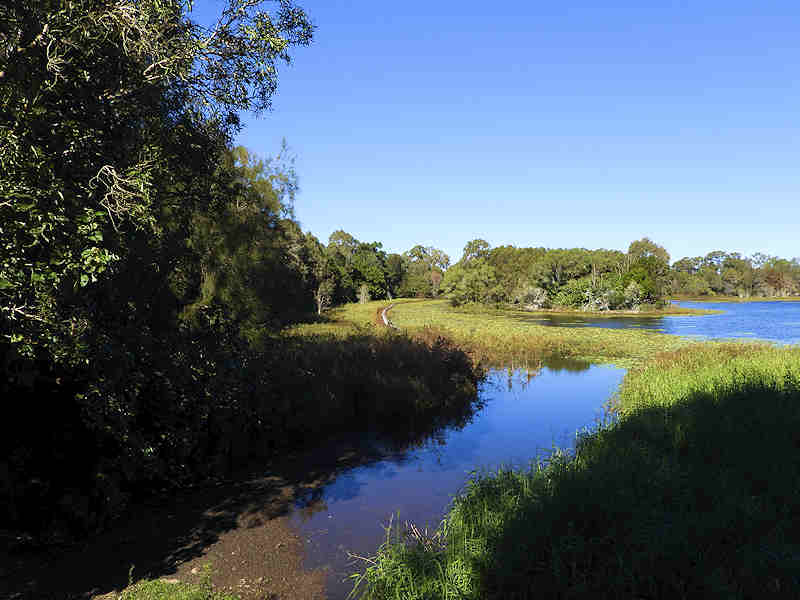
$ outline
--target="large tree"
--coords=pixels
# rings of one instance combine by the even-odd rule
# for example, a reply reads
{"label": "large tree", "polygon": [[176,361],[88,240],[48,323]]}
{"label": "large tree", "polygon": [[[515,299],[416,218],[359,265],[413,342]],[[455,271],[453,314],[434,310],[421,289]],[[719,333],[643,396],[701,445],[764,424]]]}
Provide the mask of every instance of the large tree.
{"label": "large tree", "polygon": [[[244,415],[258,385],[263,392],[268,383],[246,374],[249,352],[240,334],[277,319],[261,293],[272,284],[267,277],[286,272],[281,257],[291,264],[289,236],[297,237],[289,218],[291,178],[273,178],[255,162],[230,155],[230,140],[238,125],[238,111],[267,109],[277,82],[277,64],[288,60],[290,48],[310,42],[312,29],[305,13],[288,1],[269,3],[264,11],[255,0],[228,0],[219,19],[209,29],[192,22],[188,3],[177,0],[34,0],[0,3],[0,355],[0,395],[17,400],[17,409],[29,412],[0,431],[0,454],[7,458],[0,480],[1,506],[33,511],[49,501],[50,511],[31,512],[35,521],[46,525],[45,514],[76,513],[78,505],[58,496],[75,487],[92,506],[83,513],[109,514],[118,509],[126,482],[177,480],[190,469],[193,449],[201,462],[214,447],[213,414]],[[189,316],[186,311],[204,297],[208,300]]]}
{"label": "large tree", "polygon": [[61,343],[72,342],[98,318],[91,307],[76,301],[76,290],[99,285],[100,280],[131,252],[131,246],[161,244],[160,238],[186,227],[192,204],[210,202],[213,194],[197,185],[213,168],[238,122],[238,110],[266,110],[277,85],[277,63],[288,61],[290,47],[309,43],[313,30],[304,12],[286,0],[278,2],[274,11],[262,10],[257,0],[228,0],[216,23],[207,29],[192,21],[186,5],[178,0],[91,0],[68,3],[36,0],[3,4],[0,15],[5,40],[0,47],[0,167],[0,297],[4,334],[25,354],[46,347],[57,354]]}

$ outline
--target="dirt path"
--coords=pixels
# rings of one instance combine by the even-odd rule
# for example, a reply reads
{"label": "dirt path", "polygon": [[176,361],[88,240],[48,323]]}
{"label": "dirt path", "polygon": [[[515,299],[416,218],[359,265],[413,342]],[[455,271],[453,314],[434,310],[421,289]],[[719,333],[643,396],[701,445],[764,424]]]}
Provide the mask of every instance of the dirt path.
{"label": "dirt path", "polygon": [[132,566],[135,580],[144,577],[174,579],[187,582],[201,582],[204,564],[211,563],[214,587],[238,593],[243,600],[312,600],[325,598],[325,570],[305,570],[303,563],[305,540],[299,537],[291,523],[289,513],[299,500],[312,495],[342,471],[378,458],[369,447],[346,438],[339,438],[311,452],[296,455],[262,469],[259,475],[240,476],[236,482],[165,495],[133,510],[110,531],[72,548],[44,553],[22,552],[0,548],[0,597],[18,600],[63,600],[101,598],[126,587]]}
{"label": "dirt path", "polygon": [[389,320],[388,315],[388,311],[392,309],[395,305],[395,302],[386,307],[382,310],[381,315],[384,325],[387,327],[395,329],[399,329]]}

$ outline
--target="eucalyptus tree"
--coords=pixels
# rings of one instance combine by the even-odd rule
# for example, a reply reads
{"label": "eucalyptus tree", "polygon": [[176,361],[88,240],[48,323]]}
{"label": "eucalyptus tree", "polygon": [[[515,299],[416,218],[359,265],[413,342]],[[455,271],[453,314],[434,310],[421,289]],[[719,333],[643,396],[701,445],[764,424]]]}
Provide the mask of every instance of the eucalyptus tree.
{"label": "eucalyptus tree", "polygon": [[479,238],[468,241],[463,250],[463,254],[461,260],[462,263],[467,263],[473,260],[479,259],[487,257],[491,247],[489,243],[486,240]]}
{"label": "eucalyptus tree", "polygon": [[390,297],[396,296],[400,294],[400,290],[405,276],[408,269],[408,262],[407,258],[400,254],[392,253],[387,255],[386,260],[386,272],[388,291]]}
{"label": "eucalyptus tree", "polygon": [[632,257],[634,262],[639,259],[654,256],[669,265],[670,260],[670,256],[664,247],[654,242],[647,237],[631,242],[628,249],[628,255]]}
{"label": "eucalyptus tree", "polygon": [[407,265],[403,289],[404,295],[415,296],[437,296],[445,273],[450,265],[450,257],[443,251],[432,246],[425,247],[421,245],[416,245],[404,254],[407,261]]}
{"label": "eucalyptus tree", "polygon": [[0,196],[0,306],[4,336],[22,354],[33,355],[39,347],[62,359],[79,348],[80,334],[102,319],[90,301],[93,289],[131,253],[148,246],[152,253],[175,233],[184,237],[193,208],[211,203],[217,195],[212,183],[218,160],[239,123],[239,110],[267,110],[277,85],[277,64],[290,61],[290,48],[310,43],[313,29],[306,14],[287,0],[275,3],[272,11],[262,8],[257,0],[228,0],[216,22],[207,28],[191,20],[191,3],[174,0],[87,0],[83,2],[32,1],[4,3],[0,11],[4,42],[0,46]]}

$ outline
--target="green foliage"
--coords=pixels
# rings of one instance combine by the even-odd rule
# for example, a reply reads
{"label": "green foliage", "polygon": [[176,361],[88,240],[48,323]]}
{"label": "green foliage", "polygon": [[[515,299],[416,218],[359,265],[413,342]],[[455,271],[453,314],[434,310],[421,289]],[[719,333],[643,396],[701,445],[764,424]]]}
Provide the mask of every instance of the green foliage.
{"label": "green foliage", "polygon": [[254,161],[243,149],[229,150],[229,138],[238,128],[237,110],[266,108],[276,85],[276,63],[288,61],[290,48],[309,42],[312,28],[302,10],[283,0],[269,13],[250,0],[230,0],[210,31],[192,22],[186,4],[176,0],[109,3],[91,0],[80,3],[17,2],[0,7],[7,39],[0,50],[0,220],[2,231],[0,246],[0,395],[16,398],[25,418],[3,426],[2,504],[4,525],[75,533],[100,528],[122,509],[129,494],[160,482],[180,483],[209,473],[226,440],[252,416],[274,397],[270,372],[252,372],[270,364],[268,331],[312,305],[302,235],[291,218],[296,176],[284,152],[273,162]]}
{"label": "green foliage", "polygon": [[204,581],[198,585],[183,583],[176,580],[160,579],[151,580],[143,579],[130,585],[119,594],[114,594],[113,600],[239,600],[239,596],[218,591],[213,589],[210,579],[210,566],[206,565]]}
{"label": "green foliage", "polygon": [[200,296],[183,311],[188,318],[202,307],[224,307],[226,314],[240,329],[242,336],[253,341],[263,333],[310,312],[309,260],[303,252],[306,240],[295,222],[286,217],[292,213],[292,199],[297,186],[297,176],[284,159],[286,149],[285,144],[282,153],[268,163],[255,159],[242,147],[234,148],[218,175],[218,181],[229,181],[224,203],[212,212],[199,211],[193,216],[188,244],[199,258]]}
{"label": "green foliage", "polygon": [[578,308],[583,306],[591,298],[592,290],[592,284],[590,280],[584,279],[582,280],[571,280],[559,288],[557,293],[553,296],[553,304],[557,306]]}
{"label": "green foliage", "polygon": [[735,252],[712,251],[704,257],[684,258],[676,262],[672,268],[671,293],[692,296],[719,295],[744,297],[778,297],[795,295],[800,292],[800,263],[797,259],[789,260],[757,253],[751,257],[744,257]]}
{"label": "green foliage", "polygon": [[622,286],[626,289],[634,282],[638,287],[638,300],[642,302],[651,303],[658,301],[661,297],[668,270],[668,264],[656,256],[651,255],[639,259],[634,262],[630,269],[622,278]]}
{"label": "green foliage", "polygon": [[82,288],[98,287],[138,244],[162,244],[168,232],[161,220],[178,202],[170,193],[181,192],[183,204],[209,200],[193,197],[193,182],[179,179],[190,165],[202,180],[202,165],[218,156],[218,149],[237,122],[236,110],[266,108],[276,85],[276,61],[289,61],[288,48],[309,43],[312,29],[303,11],[284,1],[272,16],[249,0],[231,0],[213,29],[206,30],[192,22],[178,0],[109,3],[98,1],[54,5],[44,2],[14,3],[2,9],[9,38],[0,51],[4,67],[0,75],[0,129],[4,137],[0,150],[0,219],[3,229],[0,250],[0,296],[4,335],[24,357],[44,350],[60,360],[74,363],[88,360],[82,335],[96,320],[71,301]]}
{"label": "green foliage", "polygon": [[432,297],[439,294],[445,270],[450,266],[450,259],[447,254],[437,248],[418,245],[403,254],[402,259],[402,276],[396,289],[398,295],[406,297]]}
{"label": "green foliage", "polygon": [[668,265],[670,260],[670,254],[661,246],[652,241],[649,238],[645,237],[639,240],[630,243],[628,250],[628,254],[634,262],[648,258],[653,258],[657,259],[661,262]]}
{"label": "green foliage", "polygon": [[490,245],[486,240],[480,239],[474,239],[466,243],[460,263],[467,263],[473,260],[485,259],[489,253]]}
{"label": "green foliage", "polygon": [[[470,303],[492,303],[500,300],[500,290],[498,286],[494,268],[483,258],[476,258],[463,265],[451,278],[445,280],[445,288],[449,293],[451,303],[455,306]],[[461,275],[456,281],[455,276]]]}
{"label": "green foliage", "polygon": [[[538,307],[550,303],[556,306],[596,311],[637,308],[640,303],[659,303],[668,283],[668,255],[663,248],[645,238],[633,243],[629,254],[605,249],[591,250],[580,248],[563,249],[519,248],[507,246],[491,249],[484,240],[474,240],[468,243],[462,260],[448,270],[442,283],[442,288],[456,304],[468,302],[527,304],[521,300],[531,290],[540,289]],[[624,291],[634,281],[641,294],[625,296]],[[485,263],[494,271],[491,277],[485,270],[479,278],[477,274]],[[466,279],[471,269],[477,269]],[[493,279],[487,289],[487,279]]]}
{"label": "green foliage", "polygon": [[366,243],[361,242],[342,230],[338,230],[330,236],[325,258],[327,269],[336,285],[336,291],[334,295],[334,303],[339,304],[357,300],[361,286],[366,285],[371,297],[384,298],[393,293],[389,286],[389,274],[386,254],[382,249],[382,244],[378,242]]}

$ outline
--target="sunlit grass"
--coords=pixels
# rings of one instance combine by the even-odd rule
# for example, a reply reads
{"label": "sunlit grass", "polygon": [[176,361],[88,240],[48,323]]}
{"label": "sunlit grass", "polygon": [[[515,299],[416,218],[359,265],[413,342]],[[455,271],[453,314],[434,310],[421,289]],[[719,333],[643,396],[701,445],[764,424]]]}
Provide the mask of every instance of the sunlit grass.
{"label": "sunlit grass", "polygon": [[707,396],[710,401],[736,393],[743,393],[752,388],[757,391],[779,391],[797,386],[797,376],[800,371],[800,349],[796,347],[780,348],[771,345],[754,343],[750,344],[721,343],[717,344],[700,344],[688,350],[660,353],[655,358],[636,368],[627,375],[619,392],[617,405],[621,414],[629,414],[641,409],[672,406],[700,394]]}
{"label": "sunlit grass", "polygon": [[684,316],[704,316],[723,313],[724,311],[713,309],[703,309],[683,307],[672,304],[661,307],[645,307],[638,310],[587,311],[577,308],[562,307],[536,310],[522,310],[511,305],[497,307],[477,304],[469,304],[450,309],[459,312],[482,314],[495,314],[527,319],[538,316],[571,316],[590,317],[594,319],[606,319],[629,318],[634,320],[643,317]]}
{"label": "sunlit grass", "polygon": [[[598,362],[612,362],[624,366],[635,364],[662,351],[674,350],[695,343],[687,339],[655,332],[591,327],[572,328],[544,326],[517,318],[516,314],[502,311],[468,312],[452,309],[446,300],[429,300],[425,301],[398,302],[390,312],[390,317],[394,324],[410,331],[418,331],[426,327],[433,327],[443,332],[478,359],[494,364],[522,364],[553,355],[578,358]],[[349,318],[352,313],[342,312],[342,318]]]}
{"label": "sunlit grass", "polygon": [[191,584],[172,579],[143,579],[135,583],[132,583],[120,593],[108,595],[102,597],[111,600],[240,600],[239,596],[214,589],[211,583],[211,575],[210,566],[207,565],[204,572],[203,581],[199,584]]}
{"label": "sunlit grass", "polygon": [[[348,304],[328,310],[318,322],[296,324],[286,329],[283,335],[294,336],[332,335],[339,337],[345,337],[354,333],[362,333],[379,334],[384,332],[386,328],[377,327],[381,310],[391,303],[383,299],[383,301],[372,301],[364,304],[356,303]],[[414,302],[409,300],[403,300],[403,302]]]}

